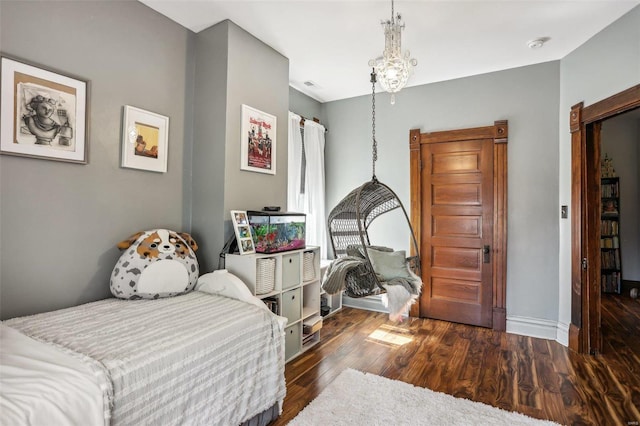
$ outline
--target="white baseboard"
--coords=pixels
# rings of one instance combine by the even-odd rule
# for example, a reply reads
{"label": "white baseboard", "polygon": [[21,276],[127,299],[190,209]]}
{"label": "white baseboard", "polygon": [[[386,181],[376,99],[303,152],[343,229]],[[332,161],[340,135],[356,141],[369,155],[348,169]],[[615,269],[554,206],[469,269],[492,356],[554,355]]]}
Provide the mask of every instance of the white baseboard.
{"label": "white baseboard", "polygon": [[352,298],[345,295],[347,294],[343,294],[342,299],[342,306],[344,306],[361,309],[378,312],[388,313],[388,309],[383,306],[380,295],[370,296],[358,298]]}
{"label": "white baseboard", "polygon": [[[516,316],[509,316],[508,314],[506,321],[506,332],[533,337],[553,340],[557,340],[558,332],[558,323],[554,321],[536,318]],[[567,343],[568,341],[568,326],[567,328]]]}
{"label": "white baseboard", "polygon": [[558,322],[557,325],[557,336],[556,341],[566,347],[568,347],[569,341],[569,324],[561,323],[563,322]]}

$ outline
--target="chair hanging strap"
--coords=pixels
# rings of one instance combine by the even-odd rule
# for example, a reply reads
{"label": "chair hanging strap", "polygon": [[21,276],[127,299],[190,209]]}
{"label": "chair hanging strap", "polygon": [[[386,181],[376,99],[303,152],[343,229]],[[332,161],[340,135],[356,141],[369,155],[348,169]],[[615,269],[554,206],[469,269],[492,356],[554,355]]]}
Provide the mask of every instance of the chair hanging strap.
{"label": "chair hanging strap", "polygon": [[375,135],[375,84],[377,80],[375,70],[374,68],[371,73],[371,77],[370,80],[372,84],[372,181],[377,182],[377,179],[375,171],[375,164],[378,158],[377,151],[377,143]]}

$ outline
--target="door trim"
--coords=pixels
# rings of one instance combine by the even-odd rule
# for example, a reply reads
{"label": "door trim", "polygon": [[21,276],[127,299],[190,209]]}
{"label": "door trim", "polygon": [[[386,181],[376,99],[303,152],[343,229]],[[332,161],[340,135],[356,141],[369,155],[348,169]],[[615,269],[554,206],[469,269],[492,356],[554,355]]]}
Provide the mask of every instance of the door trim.
{"label": "door trim", "polygon": [[[585,107],[582,102],[571,107],[569,124],[571,136],[571,274],[571,323],[569,329],[569,348],[581,353],[594,353],[600,350],[601,341],[600,326],[600,292],[599,219],[599,191],[589,191],[588,187],[599,187],[600,169],[600,127],[603,120],[633,109],[640,107],[640,84]],[[582,258],[586,259],[587,270],[582,269]]]}
{"label": "door trim", "polygon": [[[507,229],[507,158],[508,124],[507,120],[499,120],[490,126],[435,132],[420,133],[420,129],[411,129],[409,135],[410,157],[410,219],[416,236],[421,247],[421,224],[422,212],[420,199],[422,191],[420,177],[422,168],[420,150],[421,144],[460,141],[478,139],[493,139],[493,154],[494,158],[493,181],[493,197],[494,201],[493,216],[493,244],[492,248],[493,270],[493,291],[492,328],[497,331],[506,331],[506,325]],[[411,316],[420,316],[419,304],[413,304],[411,310]]]}

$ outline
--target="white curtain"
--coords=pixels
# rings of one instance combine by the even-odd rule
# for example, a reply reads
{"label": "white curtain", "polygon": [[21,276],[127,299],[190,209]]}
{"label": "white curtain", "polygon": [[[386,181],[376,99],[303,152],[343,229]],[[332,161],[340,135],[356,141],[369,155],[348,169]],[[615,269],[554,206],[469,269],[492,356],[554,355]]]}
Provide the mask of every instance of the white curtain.
{"label": "white curtain", "polygon": [[303,194],[301,194],[302,151],[302,138],[300,130],[300,125],[301,117],[289,111],[288,152],[288,172],[287,195],[287,211],[294,212],[304,212],[304,205]]}
{"label": "white curtain", "polygon": [[[325,130],[324,126],[310,120],[305,120],[304,129],[304,152],[306,163],[304,170],[304,180],[302,180],[302,162],[303,148],[299,125],[301,117],[289,112],[289,149],[288,156],[289,160],[288,171],[288,203],[287,207],[288,211],[302,212],[306,214],[306,241],[308,245],[319,246],[322,259],[327,259],[327,237],[325,213],[325,181],[324,164]],[[301,182],[304,182],[304,191],[301,187]]]}
{"label": "white curtain", "polygon": [[325,127],[310,120],[305,120],[304,131],[304,142],[306,158],[305,180],[305,184],[307,224],[307,240],[309,244],[319,246],[322,260],[327,258],[327,235],[325,215],[325,173],[324,160],[325,138]]}

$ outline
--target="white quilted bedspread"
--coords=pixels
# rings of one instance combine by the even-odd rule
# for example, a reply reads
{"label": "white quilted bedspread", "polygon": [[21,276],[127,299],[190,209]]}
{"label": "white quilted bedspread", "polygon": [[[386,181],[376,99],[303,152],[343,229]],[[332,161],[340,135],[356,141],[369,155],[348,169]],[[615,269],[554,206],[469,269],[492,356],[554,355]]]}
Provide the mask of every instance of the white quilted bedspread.
{"label": "white quilted bedspread", "polygon": [[284,333],[277,317],[266,310],[237,300],[195,291],[183,296],[156,300],[130,300],[108,299],[58,311],[7,320],[5,324],[35,339],[61,348],[89,366],[99,378],[98,383],[102,385],[105,404],[105,419],[113,425],[174,424],[236,425],[283,400],[285,394],[284,369]]}

